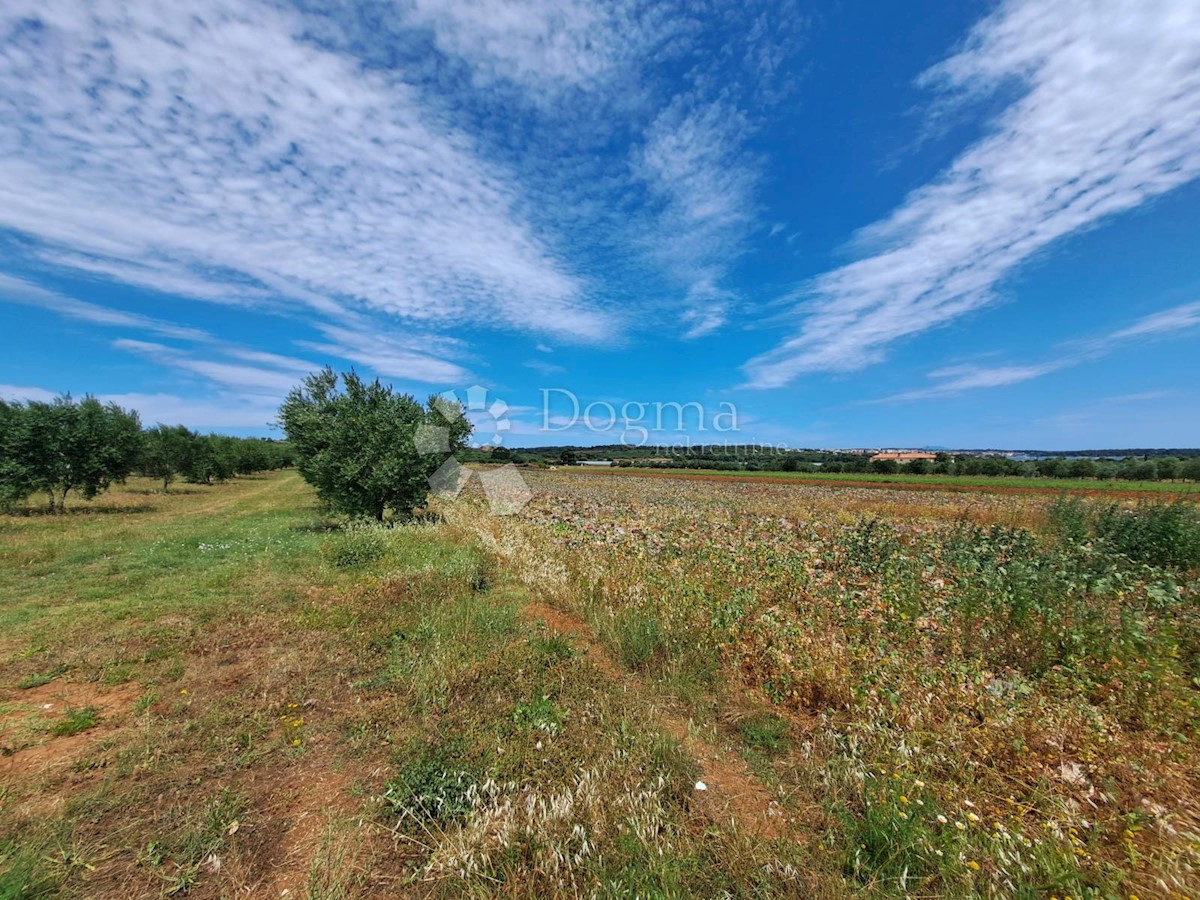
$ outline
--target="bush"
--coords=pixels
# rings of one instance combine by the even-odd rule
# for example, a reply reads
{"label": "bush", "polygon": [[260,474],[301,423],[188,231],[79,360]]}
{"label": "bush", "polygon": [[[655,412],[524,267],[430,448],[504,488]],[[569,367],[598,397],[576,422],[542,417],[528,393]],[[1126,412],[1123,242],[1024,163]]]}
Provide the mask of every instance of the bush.
{"label": "bush", "polygon": [[1132,509],[1115,504],[1100,509],[1095,517],[1094,527],[1097,539],[1103,546],[1132,560],[1165,567],[1188,569],[1200,566],[1200,510],[1195,503],[1180,500],[1170,504],[1142,503]]}
{"label": "bush", "polygon": [[1133,507],[1116,504],[1098,506],[1076,498],[1062,498],[1051,507],[1050,520],[1064,543],[1078,545],[1093,539],[1100,550],[1123,556],[1135,562],[1186,570],[1200,566],[1200,508],[1193,502],[1179,500],[1169,504],[1145,502]]}
{"label": "bush", "polygon": [[414,817],[418,822],[449,824],[462,820],[472,808],[472,789],[479,779],[473,770],[462,763],[457,745],[453,743],[421,748],[417,756],[403,766],[395,779],[388,783],[383,798],[393,812],[402,817]]}
{"label": "bush", "polygon": [[370,521],[356,520],[348,523],[340,534],[336,535],[325,547],[325,558],[334,566],[340,568],[357,568],[377,562],[386,555],[388,547],[388,529]]}

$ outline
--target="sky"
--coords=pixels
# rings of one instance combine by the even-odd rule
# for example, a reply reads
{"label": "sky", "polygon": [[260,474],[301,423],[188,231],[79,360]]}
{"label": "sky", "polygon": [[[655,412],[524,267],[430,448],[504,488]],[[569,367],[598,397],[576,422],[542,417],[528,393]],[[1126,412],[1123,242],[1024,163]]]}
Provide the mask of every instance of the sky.
{"label": "sky", "polygon": [[307,374],[327,365],[378,378],[420,398],[450,391],[471,402],[478,444],[765,443],[798,447],[988,447],[1022,449],[1200,447],[1200,3],[1190,0],[912,0],[906,3],[583,0],[194,0],[6,0],[0,7],[0,398],[90,394],[139,410],[143,420],[237,434],[272,435],[279,400]]}

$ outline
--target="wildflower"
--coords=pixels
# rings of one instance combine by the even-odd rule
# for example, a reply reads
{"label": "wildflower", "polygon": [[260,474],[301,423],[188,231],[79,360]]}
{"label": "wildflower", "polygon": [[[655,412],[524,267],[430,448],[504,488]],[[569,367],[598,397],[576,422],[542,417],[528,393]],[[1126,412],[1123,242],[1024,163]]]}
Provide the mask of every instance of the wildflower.
{"label": "wildflower", "polygon": [[898,813],[898,817],[903,820],[907,820],[909,818],[907,813],[906,813],[902,811]]}
{"label": "wildflower", "polygon": [[908,798],[904,795],[899,796],[899,802],[902,804],[908,804],[909,802]]}
{"label": "wildflower", "polygon": [[968,820],[974,823],[979,822],[979,816],[973,812],[967,814]]}
{"label": "wildflower", "polygon": [[297,738],[292,741],[292,745],[295,746],[300,746],[301,744],[301,739]]}
{"label": "wildflower", "polygon": [[921,789],[925,787],[925,783],[920,780],[914,780],[914,788]]}
{"label": "wildflower", "polygon": [[967,866],[973,870],[977,871],[981,869],[981,865],[976,861],[972,860],[967,862]]}
{"label": "wildflower", "polygon": [[937,821],[941,824],[947,824],[948,820],[945,815],[939,814],[937,817]]}
{"label": "wildflower", "polygon": [[955,827],[960,830],[966,830],[967,826],[962,822],[957,819],[954,823]]}
{"label": "wildflower", "polygon": [[188,690],[186,689],[181,689],[180,692],[181,695],[186,695],[188,694]]}

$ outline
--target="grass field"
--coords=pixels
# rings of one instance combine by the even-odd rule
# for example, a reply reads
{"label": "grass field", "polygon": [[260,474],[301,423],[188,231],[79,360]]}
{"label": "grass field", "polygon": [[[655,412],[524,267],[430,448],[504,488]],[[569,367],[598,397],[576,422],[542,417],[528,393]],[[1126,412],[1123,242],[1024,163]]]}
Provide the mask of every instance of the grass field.
{"label": "grass field", "polygon": [[[613,477],[607,473],[528,473],[537,497],[518,518],[490,519],[471,495],[439,507],[424,525],[332,528],[292,471],[210,487],[182,486],[165,495],[136,482],[66,514],[0,516],[0,897],[447,897],[1196,896],[1197,690],[1200,662],[1196,572],[1187,515],[1096,520],[1035,495],[962,494],[791,484]],[[1133,559],[1165,534],[1171,524],[1164,563]]]}
{"label": "grass field", "polygon": [[1127,481],[1102,481],[1094,479],[1038,478],[995,476],[921,475],[865,473],[779,472],[727,471],[700,469],[667,469],[633,467],[613,468],[615,474],[660,474],[668,477],[677,474],[718,478],[724,477],[782,479],[819,482],[855,483],[968,489],[972,490],[1007,489],[1034,490],[1044,492],[1125,492],[1200,496],[1200,484],[1193,482]]}

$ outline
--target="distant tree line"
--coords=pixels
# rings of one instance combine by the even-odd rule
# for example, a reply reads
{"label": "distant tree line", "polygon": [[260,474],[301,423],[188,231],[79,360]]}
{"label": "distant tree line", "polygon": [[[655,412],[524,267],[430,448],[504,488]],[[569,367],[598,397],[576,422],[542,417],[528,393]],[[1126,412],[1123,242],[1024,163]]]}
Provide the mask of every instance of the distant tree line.
{"label": "distant tree line", "polygon": [[1073,452],[1021,460],[982,451],[937,453],[935,459],[899,463],[893,460],[872,460],[869,453],[825,450],[792,450],[760,445],[644,446],[611,445],[591,447],[552,446],[515,449],[504,448],[470,449],[459,456],[466,461],[539,465],[572,465],[585,460],[606,459],[621,467],[688,468],[721,471],[806,472],[946,475],[1146,481],[1200,481],[1200,450],[1112,450],[1088,454]]}
{"label": "distant tree line", "polygon": [[143,431],[138,413],[88,396],[78,401],[66,394],[51,401],[0,401],[0,504],[11,506],[37,494],[46,494],[50,510],[63,511],[68,494],[90,499],[134,473],[161,480],[164,491],[177,479],[206,484],[292,465],[292,451],[286,444],[261,439],[199,434],[181,426],[158,425]]}
{"label": "distant tree line", "polygon": [[617,464],[670,468],[690,468],[732,471],[756,471],[947,475],[1145,481],[1200,481],[1200,456],[1147,458],[1130,456],[1119,460],[1078,457],[1050,457],[1038,460],[1016,460],[996,455],[954,454],[939,453],[934,460],[915,460],[903,463],[888,459],[872,460],[867,454],[828,454],[825,459],[807,460],[802,453],[784,453],[740,459],[716,455],[688,454],[656,460],[619,460]]}

